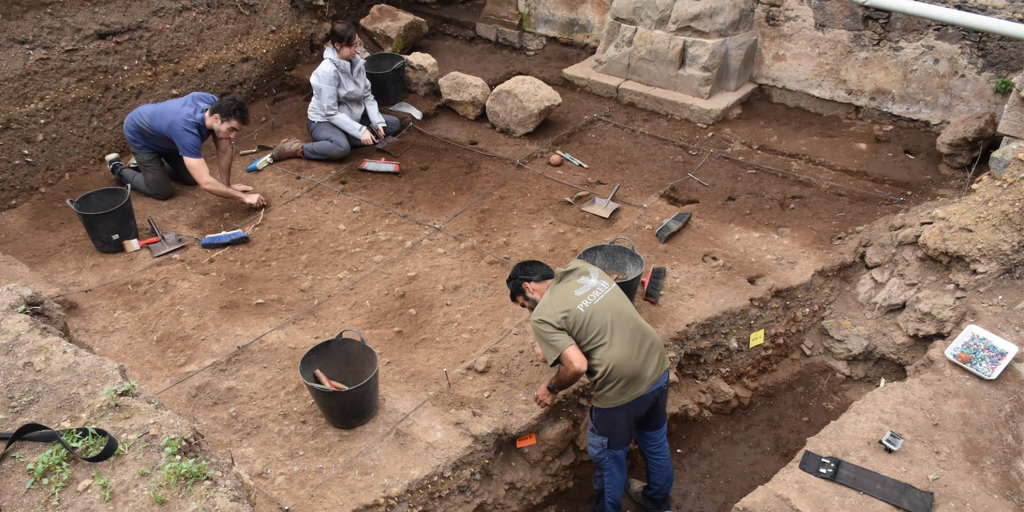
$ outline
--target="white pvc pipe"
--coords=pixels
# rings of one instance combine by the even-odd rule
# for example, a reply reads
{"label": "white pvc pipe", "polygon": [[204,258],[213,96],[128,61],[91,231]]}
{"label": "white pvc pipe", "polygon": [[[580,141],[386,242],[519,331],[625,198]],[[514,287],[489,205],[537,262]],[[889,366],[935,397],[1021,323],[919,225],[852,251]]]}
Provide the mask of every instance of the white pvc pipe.
{"label": "white pvc pipe", "polygon": [[905,14],[943,23],[1017,39],[1024,40],[1024,24],[989,17],[911,0],[849,0],[865,7]]}

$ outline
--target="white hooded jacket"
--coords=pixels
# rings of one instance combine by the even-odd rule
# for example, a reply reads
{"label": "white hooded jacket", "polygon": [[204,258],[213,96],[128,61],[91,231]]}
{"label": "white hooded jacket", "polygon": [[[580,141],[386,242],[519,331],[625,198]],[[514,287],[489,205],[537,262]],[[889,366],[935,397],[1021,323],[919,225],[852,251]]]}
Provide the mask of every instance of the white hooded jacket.
{"label": "white hooded jacket", "polygon": [[378,105],[371,92],[371,87],[365,72],[365,60],[357,54],[351,62],[340,59],[334,47],[328,45],[323,54],[324,60],[312,74],[310,80],[313,91],[313,97],[307,110],[308,120],[315,122],[329,122],[355,138],[359,138],[364,128],[359,122],[365,110],[373,126],[382,126],[386,124],[379,110]]}

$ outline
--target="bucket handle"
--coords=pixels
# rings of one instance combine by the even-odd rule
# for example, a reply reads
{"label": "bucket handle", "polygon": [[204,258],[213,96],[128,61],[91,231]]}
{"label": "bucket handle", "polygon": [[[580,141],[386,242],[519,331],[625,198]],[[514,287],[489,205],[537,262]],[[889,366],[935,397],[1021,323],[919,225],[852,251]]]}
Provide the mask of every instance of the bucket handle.
{"label": "bucket handle", "polygon": [[622,236],[618,237],[615,237],[607,243],[610,245],[615,245],[615,242],[622,240],[628,241],[631,247],[631,248],[634,252],[638,252],[636,250],[635,244],[629,238]]}
{"label": "bucket handle", "polygon": [[[69,199],[67,199],[65,203],[73,209],[75,208],[75,200]],[[129,182],[126,187],[129,194],[130,196],[131,185]]]}
{"label": "bucket handle", "polygon": [[[394,66],[390,69],[386,71],[382,71],[378,74],[390,73],[396,69],[400,66],[405,64],[407,59],[400,54],[396,54],[402,57],[402,60],[396,62]],[[370,56],[374,55],[374,52],[367,50],[363,49],[372,55]],[[382,54],[389,52],[381,52]]]}
{"label": "bucket handle", "polygon": [[344,333],[347,331],[350,331],[356,333],[365,346],[367,344],[365,339],[362,333],[358,330],[354,328],[345,328],[339,332],[339,334],[334,338],[337,339],[342,338]]}

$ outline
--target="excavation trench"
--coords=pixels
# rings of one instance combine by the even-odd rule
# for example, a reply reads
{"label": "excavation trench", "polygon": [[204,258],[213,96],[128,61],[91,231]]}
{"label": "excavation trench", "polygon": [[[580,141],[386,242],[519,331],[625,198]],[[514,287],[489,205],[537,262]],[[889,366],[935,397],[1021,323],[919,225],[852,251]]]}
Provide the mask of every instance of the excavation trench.
{"label": "excavation trench", "polygon": [[[728,511],[746,495],[767,482],[802,451],[807,440],[843,414],[855,402],[874,389],[907,378],[905,367],[922,357],[931,339],[915,343],[896,354],[869,351],[850,361],[837,360],[823,345],[823,320],[834,315],[851,315],[849,305],[835,299],[857,275],[856,265],[822,272],[807,283],[749,302],[751,306],[696,323],[674,337],[668,348],[675,375],[669,392],[670,442],[675,470],[674,503],[677,509],[700,511]],[[414,483],[405,495],[385,504],[385,510],[524,510],[532,512],[568,512],[588,510],[594,498],[592,483],[594,469],[586,454],[586,418],[589,405],[589,386],[585,383],[570,392],[546,414],[523,430],[558,438],[564,443],[561,451],[517,447],[515,436],[499,435],[487,439],[466,458]],[[767,345],[758,350],[736,344],[736,331],[749,332],[751,319],[769,333]],[[635,447],[629,455],[630,477],[643,478],[643,461]],[[623,511],[643,510],[627,498]]]}

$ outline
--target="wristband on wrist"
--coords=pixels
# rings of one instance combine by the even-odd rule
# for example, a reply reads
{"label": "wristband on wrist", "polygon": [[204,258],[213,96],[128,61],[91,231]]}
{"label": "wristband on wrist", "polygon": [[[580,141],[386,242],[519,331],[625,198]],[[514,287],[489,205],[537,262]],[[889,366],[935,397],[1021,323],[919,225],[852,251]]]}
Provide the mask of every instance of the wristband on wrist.
{"label": "wristband on wrist", "polygon": [[557,395],[559,392],[559,390],[555,388],[551,381],[548,381],[547,386],[546,386],[549,393],[553,395]]}

